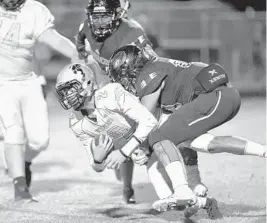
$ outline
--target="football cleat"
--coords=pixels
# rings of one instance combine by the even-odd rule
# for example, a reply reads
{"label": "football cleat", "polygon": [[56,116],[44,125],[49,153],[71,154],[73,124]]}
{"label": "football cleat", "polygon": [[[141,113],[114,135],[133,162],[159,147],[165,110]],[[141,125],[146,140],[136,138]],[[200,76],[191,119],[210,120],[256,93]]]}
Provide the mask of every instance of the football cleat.
{"label": "football cleat", "polygon": [[214,220],[215,219],[222,219],[223,217],[223,216],[219,210],[219,209],[216,199],[212,198],[207,198],[207,203],[205,207],[203,208],[206,210],[209,217],[209,218]]}
{"label": "football cleat", "polygon": [[184,211],[184,217],[187,219],[191,217],[196,214],[199,210],[199,208],[195,206],[193,206],[186,208]]}
{"label": "football cleat", "polygon": [[15,197],[15,201],[35,202],[37,202],[38,201],[34,198],[32,196],[29,191],[29,189],[26,184],[26,180],[25,177],[19,177],[15,179],[14,178],[13,184],[14,182]]}
{"label": "football cleat", "polygon": [[123,195],[124,201],[128,204],[135,204],[136,202],[134,194],[134,190],[131,188],[124,188],[123,191]]}
{"label": "football cleat", "polygon": [[187,207],[195,203],[194,198],[188,199],[181,199],[181,198],[174,195],[173,195],[166,198],[162,199],[159,200],[154,202],[152,206],[153,208],[154,209],[159,212],[163,212],[171,210],[178,210],[182,211],[183,210]]}

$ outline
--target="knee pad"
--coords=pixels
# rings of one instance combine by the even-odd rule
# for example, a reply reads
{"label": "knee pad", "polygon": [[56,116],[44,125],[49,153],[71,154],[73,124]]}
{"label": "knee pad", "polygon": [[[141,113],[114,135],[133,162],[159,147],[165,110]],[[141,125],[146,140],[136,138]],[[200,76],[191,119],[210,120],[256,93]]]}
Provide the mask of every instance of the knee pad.
{"label": "knee pad", "polygon": [[182,155],[181,154],[179,150],[171,141],[167,140],[163,140],[163,141],[158,142],[153,145],[153,149],[158,158],[163,165],[164,167],[173,162],[178,161],[183,161]]}
{"label": "knee pad", "polygon": [[156,192],[156,193],[160,199],[166,198],[171,195],[173,194],[172,188],[171,185],[171,181],[168,176],[164,168],[160,163],[160,162],[157,158],[157,156],[153,153],[147,165],[147,171],[150,181],[152,184]]}
{"label": "knee pad", "polygon": [[13,126],[9,127],[3,132],[4,136],[4,142],[8,144],[24,144],[26,142],[25,137],[25,133],[23,128],[19,126]]}

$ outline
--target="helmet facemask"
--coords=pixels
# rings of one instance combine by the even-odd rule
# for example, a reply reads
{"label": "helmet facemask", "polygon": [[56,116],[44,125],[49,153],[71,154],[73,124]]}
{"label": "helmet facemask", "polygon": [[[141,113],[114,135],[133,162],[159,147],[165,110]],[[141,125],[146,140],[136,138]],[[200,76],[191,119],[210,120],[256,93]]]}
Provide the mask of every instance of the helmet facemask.
{"label": "helmet facemask", "polygon": [[13,0],[6,2],[4,0],[0,0],[0,6],[1,6],[7,10],[11,11],[15,11],[19,9],[26,1],[27,0]]}
{"label": "helmet facemask", "polygon": [[118,14],[119,6],[120,5],[119,1],[114,3],[110,0],[105,0],[101,1],[101,0],[97,1],[95,0],[90,2],[89,3],[89,4],[87,8],[86,7],[89,24],[91,28],[94,39],[99,42],[102,42],[112,34],[118,27],[120,23],[120,18],[118,18]]}
{"label": "helmet facemask", "polygon": [[[85,100],[91,101],[93,97],[94,93],[96,89],[96,84],[94,80],[89,76],[85,74],[83,70],[87,68],[83,68],[78,64],[79,65],[74,64],[76,65],[71,65],[69,70],[66,71],[66,73],[62,72],[62,76],[59,75],[56,86],[56,92],[58,96],[58,99],[62,107],[67,110],[71,108],[72,108],[77,111],[83,108],[85,103]],[[64,78],[69,78],[65,81],[64,82]],[[71,70],[72,73],[67,73]],[[73,76],[70,75],[75,75]]]}

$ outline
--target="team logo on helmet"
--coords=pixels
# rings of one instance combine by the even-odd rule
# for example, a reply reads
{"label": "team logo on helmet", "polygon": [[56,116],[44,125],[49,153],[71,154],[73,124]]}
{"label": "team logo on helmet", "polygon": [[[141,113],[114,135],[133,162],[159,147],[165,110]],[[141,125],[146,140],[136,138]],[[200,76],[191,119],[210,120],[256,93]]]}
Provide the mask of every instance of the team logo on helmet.
{"label": "team logo on helmet", "polygon": [[78,74],[82,76],[82,81],[85,81],[85,74],[80,64],[74,64],[73,66],[72,64],[71,70],[72,70],[74,74]]}

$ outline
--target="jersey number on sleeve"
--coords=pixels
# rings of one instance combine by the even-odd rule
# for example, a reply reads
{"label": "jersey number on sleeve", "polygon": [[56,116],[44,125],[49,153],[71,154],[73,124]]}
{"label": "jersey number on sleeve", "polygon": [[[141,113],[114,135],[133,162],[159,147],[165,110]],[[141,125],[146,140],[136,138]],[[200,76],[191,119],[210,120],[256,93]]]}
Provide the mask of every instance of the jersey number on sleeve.
{"label": "jersey number on sleeve", "polygon": [[184,61],[178,60],[169,59],[167,60],[175,66],[175,67],[188,68],[191,64]]}
{"label": "jersey number on sleeve", "polygon": [[[19,38],[20,34],[21,24],[17,23],[13,23],[6,34],[2,41],[2,43],[10,46],[13,48],[17,48],[17,47],[19,44]],[[0,29],[2,28],[3,22],[4,21],[0,20]]]}

